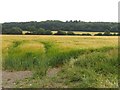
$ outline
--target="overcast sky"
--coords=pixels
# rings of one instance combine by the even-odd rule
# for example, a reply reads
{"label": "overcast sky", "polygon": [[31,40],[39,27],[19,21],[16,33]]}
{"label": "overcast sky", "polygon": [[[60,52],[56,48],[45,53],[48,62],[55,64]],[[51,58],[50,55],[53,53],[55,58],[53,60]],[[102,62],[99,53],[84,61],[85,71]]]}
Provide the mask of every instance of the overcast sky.
{"label": "overcast sky", "polygon": [[60,20],[64,21],[69,20],[74,20],[91,21],[96,21],[113,22],[117,22],[118,20],[118,1],[120,0],[0,0],[0,12],[1,10],[0,17],[0,23],[7,22],[15,22],[36,21],[53,20]]}

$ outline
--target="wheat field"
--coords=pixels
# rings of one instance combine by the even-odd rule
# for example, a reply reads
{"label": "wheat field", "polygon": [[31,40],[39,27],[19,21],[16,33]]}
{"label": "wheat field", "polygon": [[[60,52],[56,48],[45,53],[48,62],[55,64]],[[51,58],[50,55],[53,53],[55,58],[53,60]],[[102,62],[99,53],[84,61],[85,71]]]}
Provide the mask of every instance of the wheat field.
{"label": "wheat field", "polygon": [[[78,87],[82,88],[87,87],[103,87],[101,88],[110,87],[118,87],[117,79],[118,75],[117,70],[117,60],[118,56],[117,52],[118,46],[118,37],[116,36],[68,36],[40,35],[2,35],[2,67],[3,71],[13,71],[11,72],[20,71],[27,71],[25,70],[33,71],[34,75],[33,74],[34,79],[30,78],[26,79],[22,81],[17,81],[20,83],[17,83],[16,87],[20,87],[22,83],[22,87],[61,87],[62,88],[67,87]],[[47,74],[48,70],[53,68],[58,68],[61,70],[56,75],[52,77],[48,77]],[[33,84],[30,86],[28,85],[31,83]],[[28,79],[31,81],[29,83]]]}

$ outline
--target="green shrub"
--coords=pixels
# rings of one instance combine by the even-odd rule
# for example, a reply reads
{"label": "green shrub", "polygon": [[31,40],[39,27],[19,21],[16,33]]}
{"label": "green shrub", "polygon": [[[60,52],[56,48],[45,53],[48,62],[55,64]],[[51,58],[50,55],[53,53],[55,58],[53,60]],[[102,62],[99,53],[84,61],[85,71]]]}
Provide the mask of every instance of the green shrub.
{"label": "green shrub", "polygon": [[56,35],[66,35],[66,32],[61,30],[58,30],[57,33],[53,34]]}
{"label": "green shrub", "polygon": [[71,31],[69,31],[68,30],[67,35],[75,35],[75,33]]}
{"label": "green shrub", "polygon": [[100,33],[98,33],[93,36],[102,36],[104,34]]}

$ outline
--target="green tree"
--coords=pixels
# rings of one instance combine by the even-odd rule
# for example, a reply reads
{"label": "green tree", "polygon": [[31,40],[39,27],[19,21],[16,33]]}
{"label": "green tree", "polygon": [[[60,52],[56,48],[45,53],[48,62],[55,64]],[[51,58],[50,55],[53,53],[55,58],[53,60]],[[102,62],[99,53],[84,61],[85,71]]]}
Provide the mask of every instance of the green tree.
{"label": "green tree", "polygon": [[36,30],[35,26],[28,26],[27,29],[27,31],[36,31]]}
{"label": "green tree", "polygon": [[44,35],[45,33],[45,29],[41,28],[40,28],[37,30],[33,31],[33,34],[40,35]]}
{"label": "green tree", "polygon": [[18,27],[12,27],[12,28],[7,30],[5,34],[22,34],[22,29]]}
{"label": "green tree", "polygon": [[52,35],[52,32],[49,30],[45,30],[45,34],[48,35]]}

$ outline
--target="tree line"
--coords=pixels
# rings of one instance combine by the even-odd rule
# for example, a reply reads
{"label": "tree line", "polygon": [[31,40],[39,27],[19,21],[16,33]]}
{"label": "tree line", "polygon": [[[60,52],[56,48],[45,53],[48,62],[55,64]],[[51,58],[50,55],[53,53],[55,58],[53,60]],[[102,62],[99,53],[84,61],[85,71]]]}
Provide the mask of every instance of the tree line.
{"label": "tree line", "polygon": [[[58,34],[61,34],[60,30],[63,31],[69,31],[65,34],[72,35],[73,35],[73,32],[71,31],[77,31],[92,32],[102,32],[107,31],[114,32],[118,32],[118,23],[108,22],[84,22],[79,20],[79,21],[76,20],[72,21],[72,20],[64,22],[63,21],[55,20],[46,20],[48,21],[35,22],[37,21],[25,22],[13,22],[3,23],[2,26],[2,34],[22,34],[22,31],[29,31],[32,33],[26,33],[29,34],[34,34],[38,35],[36,34],[40,35],[38,34],[46,35],[50,35],[53,33],[50,31],[57,31],[59,32],[55,34],[57,35]],[[99,34],[100,36],[100,33]]]}

